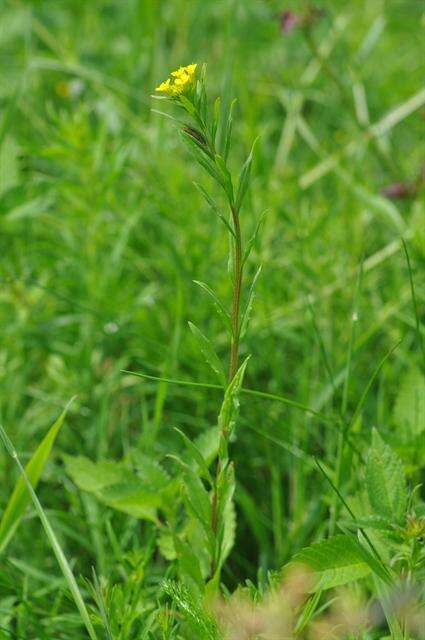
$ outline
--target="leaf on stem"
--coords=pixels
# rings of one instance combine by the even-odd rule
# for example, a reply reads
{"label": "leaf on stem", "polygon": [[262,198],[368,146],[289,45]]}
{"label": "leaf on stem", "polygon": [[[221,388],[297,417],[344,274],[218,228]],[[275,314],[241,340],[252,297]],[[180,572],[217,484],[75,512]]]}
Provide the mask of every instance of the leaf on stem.
{"label": "leaf on stem", "polygon": [[249,185],[251,169],[252,162],[254,149],[258,138],[256,138],[253,144],[249,155],[243,166],[239,179],[238,183],[237,194],[235,204],[236,211],[240,211],[245,195]]}
{"label": "leaf on stem", "polygon": [[370,504],[375,514],[394,522],[400,524],[404,518],[407,506],[408,494],[402,462],[392,449],[384,442],[375,428],[372,434],[372,445],[366,463],[366,485]]}
{"label": "leaf on stem", "polygon": [[196,325],[189,321],[188,323],[191,330],[197,341],[206,361],[216,374],[223,385],[225,384],[225,375],[222,363],[218,357],[211,342],[199,329]]}

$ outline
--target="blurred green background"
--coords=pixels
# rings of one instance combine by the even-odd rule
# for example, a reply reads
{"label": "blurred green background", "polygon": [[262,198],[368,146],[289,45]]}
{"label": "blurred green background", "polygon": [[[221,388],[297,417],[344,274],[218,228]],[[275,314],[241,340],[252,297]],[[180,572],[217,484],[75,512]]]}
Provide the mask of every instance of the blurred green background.
{"label": "blurred green background", "polygon": [[[186,323],[190,319],[213,340],[222,359],[227,359],[227,343],[207,299],[192,280],[205,281],[229,301],[225,233],[192,185],[193,179],[210,186],[187,154],[172,123],[151,111],[153,88],[179,65],[206,62],[211,102],[220,94],[225,104],[236,97],[233,161],[237,169],[255,137],[260,135],[248,203],[243,214],[244,233],[249,237],[260,214],[267,209],[262,235],[250,260],[250,273],[263,264],[250,330],[241,349],[252,354],[246,377],[246,386],[283,395],[325,412],[339,408],[350,333],[357,274],[363,259],[363,278],[358,303],[352,372],[348,392],[349,411],[354,409],[372,372],[386,352],[403,337],[403,342],[385,364],[367,400],[362,424],[356,424],[360,446],[368,443],[370,428],[375,424],[398,446],[408,466],[424,452],[404,445],[401,434],[412,388],[420,388],[420,354],[402,237],[407,241],[420,310],[423,315],[424,218],[423,205],[424,47],[422,2],[411,0],[318,1],[310,42],[298,25],[286,33],[282,29],[282,11],[305,12],[304,3],[272,0],[147,0],[35,1],[2,0],[0,7],[0,418],[25,461],[34,450],[51,422],[71,396],[78,394],[40,488],[40,497],[79,573],[88,575],[90,565],[99,561],[106,576],[115,573],[114,561],[102,547],[103,524],[110,521],[128,545],[143,545],[150,528],[104,510],[99,531],[90,531],[90,509],[65,474],[60,453],[82,453],[94,459],[123,457],[136,448],[162,459],[182,446],[172,427],[178,426],[194,437],[216,421],[220,393],[137,380],[120,372],[122,368],[197,381],[213,381]],[[328,490],[305,454],[333,457],[336,435],[302,411],[245,396],[236,442],[232,443],[238,481],[238,538],[226,575],[228,584],[278,566],[324,529]],[[11,559],[1,561],[13,577],[13,590],[20,593],[22,574],[16,559],[40,572],[57,571],[37,521],[30,514],[10,547]],[[0,513],[15,483],[16,471],[0,447]],[[47,607],[41,595],[36,606]]]}

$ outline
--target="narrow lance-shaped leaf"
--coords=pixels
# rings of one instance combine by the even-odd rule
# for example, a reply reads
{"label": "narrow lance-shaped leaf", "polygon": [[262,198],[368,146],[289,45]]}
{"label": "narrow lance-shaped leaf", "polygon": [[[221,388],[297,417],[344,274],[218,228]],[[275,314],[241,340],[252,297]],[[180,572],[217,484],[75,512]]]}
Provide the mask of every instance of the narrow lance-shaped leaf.
{"label": "narrow lance-shaped leaf", "polygon": [[215,214],[216,214],[226,227],[229,232],[233,237],[235,236],[234,232],[232,228],[227,220],[220,211],[218,206],[210,195],[206,191],[202,186],[195,182],[194,181],[194,185],[201,194]]}
{"label": "narrow lance-shaped leaf", "polygon": [[215,162],[222,177],[223,187],[228,197],[230,203],[232,204],[234,199],[234,195],[232,179],[231,175],[228,169],[224,160],[220,155],[216,154],[215,158]]}
{"label": "narrow lance-shaped leaf", "polygon": [[88,633],[90,640],[97,640],[97,635],[95,631],[79,588],[73,573],[61,547],[54,531],[33,488],[31,481],[21,463],[14,447],[2,426],[0,424],[0,435],[8,451],[17,464],[31,499],[39,517],[47,537],[75,602]]}
{"label": "narrow lance-shaped leaf", "polygon": [[207,362],[219,378],[220,381],[224,386],[225,382],[225,375],[224,370],[222,364],[217,355],[209,339],[191,322],[188,322],[189,326],[198,343],[203,354]]}
{"label": "narrow lance-shaped leaf", "polygon": [[[226,389],[223,401],[218,418],[218,425],[222,434],[226,435],[226,439],[233,429],[239,410],[239,394],[241,389],[246,368],[249,359],[249,355],[241,365],[234,377],[230,382]],[[222,457],[226,457],[225,452],[221,451]]]}
{"label": "narrow lance-shaped leaf", "polygon": [[200,475],[207,480],[212,486],[213,481],[206,462],[204,458],[195,443],[194,443],[188,438],[184,432],[177,428],[174,429],[177,431],[182,438],[190,455],[191,458],[196,464],[199,469]]}
{"label": "narrow lance-shaped leaf", "polygon": [[218,297],[210,287],[205,283],[201,281],[195,280],[193,282],[199,286],[206,293],[210,296],[213,301],[218,314],[222,320],[227,330],[231,333],[231,322],[230,315]]}
{"label": "narrow lance-shaped leaf", "polygon": [[224,136],[224,148],[223,157],[226,163],[229,154],[230,148],[232,131],[233,121],[233,112],[234,106],[236,102],[236,99],[233,99],[230,105],[226,126],[226,130]]}
{"label": "narrow lance-shaped leaf", "polygon": [[240,330],[240,336],[243,337],[246,332],[250,318],[253,303],[255,295],[255,288],[257,280],[261,272],[262,267],[260,266],[257,271],[254,277],[249,290],[247,303],[244,311],[242,317],[241,325]]}
{"label": "narrow lance-shaped leaf", "polygon": [[[3,514],[0,524],[0,554],[4,551],[17,528],[22,517],[30,501],[30,496],[27,490],[24,478],[21,476],[18,480]],[[26,473],[33,487],[36,488],[51,452],[53,445],[62,425],[72,400],[67,405],[64,410],[51,427],[30,460],[26,466]]]}
{"label": "narrow lance-shaped leaf", "polygon": [[253,142],[253,144],[249,155],[243,166],[239,179],[236,200],[235,207],[238,212],[240,210],[247,190],[249,185],[250,175],[253,156],[254,149],[258,138]]}
{"label": "narrow lance-shaped leaf", "polygon": [[268,210],[265,210],[260,216],[258,220],[253,234],[248,241],[245,249],[243,258],[242,263],[244,265],[249,257],[257,239],[260,229]]}

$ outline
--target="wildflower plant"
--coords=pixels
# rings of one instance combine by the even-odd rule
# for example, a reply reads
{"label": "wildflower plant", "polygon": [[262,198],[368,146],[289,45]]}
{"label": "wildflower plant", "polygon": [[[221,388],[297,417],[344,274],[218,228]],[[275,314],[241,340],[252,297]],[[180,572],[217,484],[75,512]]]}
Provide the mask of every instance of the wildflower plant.
{"label": "wildflower plant", "polygon": [[188,510],[199,522],[208,541],[209,551],[209,565],[208,576],[212,590],[218,588],[222,565],[233,543],[234,527],[234,511],[232,502],[235,485],[233,466],[229,454],[229,443],[237,416],[239,404],[238,397],[248,359],[240,363],[239,348],[241,338],[247,327],[253,300],[255,283],[259,274],[258,270],[248,291],[245,304],[242,308],[245,266],[259,230],[259,223],[252,238],[244,245],[241,221],[241,211],[249,184],[253,154],[253,147],[236,178],[232,173],[228,161],[231,143],[234,100],[231,104],[227,114],[222,114],[220,98],[216,99],[212,111],[208,105],[206,86],[206,69],[204,65],[199,73],[197,64],[191,64],[171,73],[170,77],[157,87],[155,91],[163,95],[154,97],[168,101],[184,113],[186,120],[165,114],[176,122],[183,138],[195,160],[210,177],[225,197],[227,211],[222,211],[212,195],[199,184],[194,184],[212,211],[217,215],[226,228],[229,238],[229,260],[232,292],[229,310],[208,285],[201,282],[196,282],[211,298],[229,336],[229,364],[226,372],[209,339],[194,325],[190,322],[191,329],[206,359],[224,387],[224,399],[218,418],[218,433],[215,474],[210,471],[213,460],[206,458],[197,446],[182,433],[183,438],[202,480],[186,468],[185,492]]}

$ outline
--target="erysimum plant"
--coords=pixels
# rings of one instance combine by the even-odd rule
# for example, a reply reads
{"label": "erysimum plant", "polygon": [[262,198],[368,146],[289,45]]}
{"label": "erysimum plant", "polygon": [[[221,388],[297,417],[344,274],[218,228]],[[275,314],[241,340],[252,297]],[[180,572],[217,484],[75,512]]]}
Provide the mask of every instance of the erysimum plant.
{"label": "erysimum plant", "polygon": [[[215,102],[212,111],[208,106],[204,65],[199,74],[197,64],[191,64],[172,72],[170,77],[159,85],[155,91],[161,95],[155,97],[172,104],[186,119],[171,116],[178,125],[182,136],[197,163],[212,179],[218,189],[224,194],[227,211],[222,211],[212,195],[196,182],[195,185],[212,211],[216,214],[224,225],[229,236],[229,260],[232,291],[230,309],[222,302],[206,283],[197,282],[210,297],[223,322],[229,337],[229,361],[226,373],[209,339],[195,325],[190,324],[191,329],[198,341],[202,352],[225,389],[223,402],[218,419],[219,428],[216,466],[214,474],[210,470],[212,460],[205,456],[200,449],[183,434],[182,436],[199,472],[195,474],[192,470],[186,469],[185,476],[186,504],[191,515],[200,523],[208,542],[209,554],[209,577],[214,588],[219,584],[221,567],[233,541],[234,517],[232,499],[235,485],[233,467],[229,453],[229,443],[238,413],[238,397],[248,359],[240,364],[239,351],[240,340],[247,328],[258,270],[246,296],[243,296],[245,265],[255,241],[259,226],[251,239],[245,245],[242,234],[241,211],[249,184],[253,153],[253,148],[236,178],[227,164],[231,146],[233,102],[224,118],[219,97]],[[244,307],[241,301],[246,298]]]}

